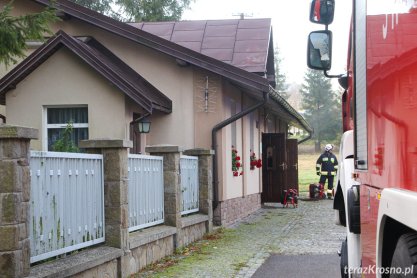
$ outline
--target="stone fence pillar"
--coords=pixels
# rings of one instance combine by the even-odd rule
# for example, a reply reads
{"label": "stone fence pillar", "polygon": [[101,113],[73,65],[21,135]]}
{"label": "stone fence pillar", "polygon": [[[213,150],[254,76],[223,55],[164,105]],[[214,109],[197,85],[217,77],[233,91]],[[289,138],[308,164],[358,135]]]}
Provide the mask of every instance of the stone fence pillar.
{"label": "stone fence pillar", "polygon": [[180,212],[181,204],[181,187],[180,164],[180,157],[183,150],[181,147],[169,145],[161,145],[157,146],[148,146],[144,150],[152,155],[163,157],[164,183],[164,206],[165,224],[169,226],[174,226],[177,230],[177,234],[175,241],[175,248],[182,246],[181,242],[178,241],[183,237],[178,233],[181,233],[181,210]]}
{"label": "stone fence pillar", "polygon": [[131,148],[133,145],[131,141],[119,140],[106,140],[86,140],[80,142],[80,148],[87,149],[89,153],[103,154],[104,182],[104,195],[105,217],[105,227],[106,245],[124,250],[125,252],[129,250],[128,233],[128,148]]}
{"label": "stone fence pillar", "polygon": [[207,227],[206,227],[208,232],[211,232],[213,228],[213,208],[212,202],[213,196],[212,187],[213,183],[212,166],[213,161],[214,150],[198,149],[191,149],[184,152],[185,155],[194,156],[198,156],[199,178],[199,212],[209,215],[209,219]]}
{"label": "stone fence pillar", "polygon": [[29,161],[30,157],[29,146],[30,148],[30,139],[37,139],[39,133],[36,129],[6,125],[0,125],[0,276],[9,277],[24,277],[29,275],[30,269],[30,243],[29,239],[30,189]]}

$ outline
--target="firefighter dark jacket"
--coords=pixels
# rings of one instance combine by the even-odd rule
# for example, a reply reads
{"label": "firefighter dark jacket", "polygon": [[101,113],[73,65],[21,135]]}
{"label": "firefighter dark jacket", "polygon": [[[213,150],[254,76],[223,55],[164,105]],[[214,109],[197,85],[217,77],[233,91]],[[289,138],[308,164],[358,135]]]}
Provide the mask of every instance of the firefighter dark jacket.
{"label": "firefighter dark jacket", "polygon": [[329,151],[325,151],[317,160],[316,165],[316,170],[317,174],[329,176],[335,176],[337,172],[338,168],[338,163],[337,159],[335,155]]}

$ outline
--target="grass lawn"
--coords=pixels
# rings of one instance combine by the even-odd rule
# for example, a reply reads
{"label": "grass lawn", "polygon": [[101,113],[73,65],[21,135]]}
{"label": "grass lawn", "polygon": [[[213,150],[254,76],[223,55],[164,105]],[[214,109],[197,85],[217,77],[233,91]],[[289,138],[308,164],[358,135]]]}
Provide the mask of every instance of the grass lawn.
{"label": "grass lawn", "polygon": [[316,167],[316,161],[320,154],[316,154],[299,154],[298,156],[299,182],[299,191],[302,192],[308,192],[308,190],[309,184],[318,182],[319,177],[316,174],[315,165]]}

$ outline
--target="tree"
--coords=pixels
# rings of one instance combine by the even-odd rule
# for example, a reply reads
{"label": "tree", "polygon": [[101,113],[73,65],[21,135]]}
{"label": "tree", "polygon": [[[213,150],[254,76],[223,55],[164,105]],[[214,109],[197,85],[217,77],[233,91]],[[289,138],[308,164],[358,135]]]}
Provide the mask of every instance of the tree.
{"label": "tree", "polygon": [[274,58],[275,74],[276,90],[284,99],[288,100],[289,96],[288,91],[287,93],[288,85],[286,82],[286,77],[282,70],[281,69],[282,57],[281,59],[279,49],[277,46],[274,51]]}
{"label": "tree", "polygon": [[[143,21],[176,21],[180,19],[184,10],[188,8],[192,0],[71,0],[76,3],[117,19],[124,21],[132,21],[136,22]],[[117,12],[113,11],[117,6],[120,10]]]}
{"label": "tree", "polygon": [[333,92],[330,79],[326,78],[321,71],[312,70],[308,70],[305,75],[304,82],[301,89],[302,99],[302,107],[305,111],[304,116],[314,129],[313,139],[315,140],[315,148],[316,152],[321,152],[321,143],[323,140],[334,141],[340,136],[341,126],[340,103],[336,97],[337,95]]}
{"label": "tree", "polygon": [[123,11],[127,14],[129,18],[137,22],[140,21],[176,21],[180,19],[184,10],[189,7],[191,0],[117,0],[117,4],[123,7]]}
{"label": "tree", "polygon": [[105,15],[112,17],[116,19],[121,19],[121,16],[119,15],[113,10],[112,5],[114,2],[114,0],[71,0],[74,2],[82,6],[86,7],[90,9],[98,12]]}
{"label": "tree", "polygon": [[12,10],[12,2],[8,2],[0,12],[0,63],[4,64],[8,66],[17,62],[17,59],[25,57],[26,41],[31,40],[37,40],[44,41],[44,35],[51,34],[49,28],[49,24],[57,19],[54,8],[48,8],[41,12],[36,14],[31,14],[20,16],[11,16],[10,14]]}

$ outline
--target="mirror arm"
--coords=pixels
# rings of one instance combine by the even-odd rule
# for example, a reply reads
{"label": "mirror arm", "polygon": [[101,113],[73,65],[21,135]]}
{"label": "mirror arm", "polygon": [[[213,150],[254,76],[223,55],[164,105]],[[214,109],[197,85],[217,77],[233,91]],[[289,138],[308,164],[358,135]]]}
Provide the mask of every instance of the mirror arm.
{"label": "mirror arm", "polygon": [[333,75],[328,74],[326,70],[323,71],[323,72],[326,77],[329,78],[340,78],[345,74]]}

